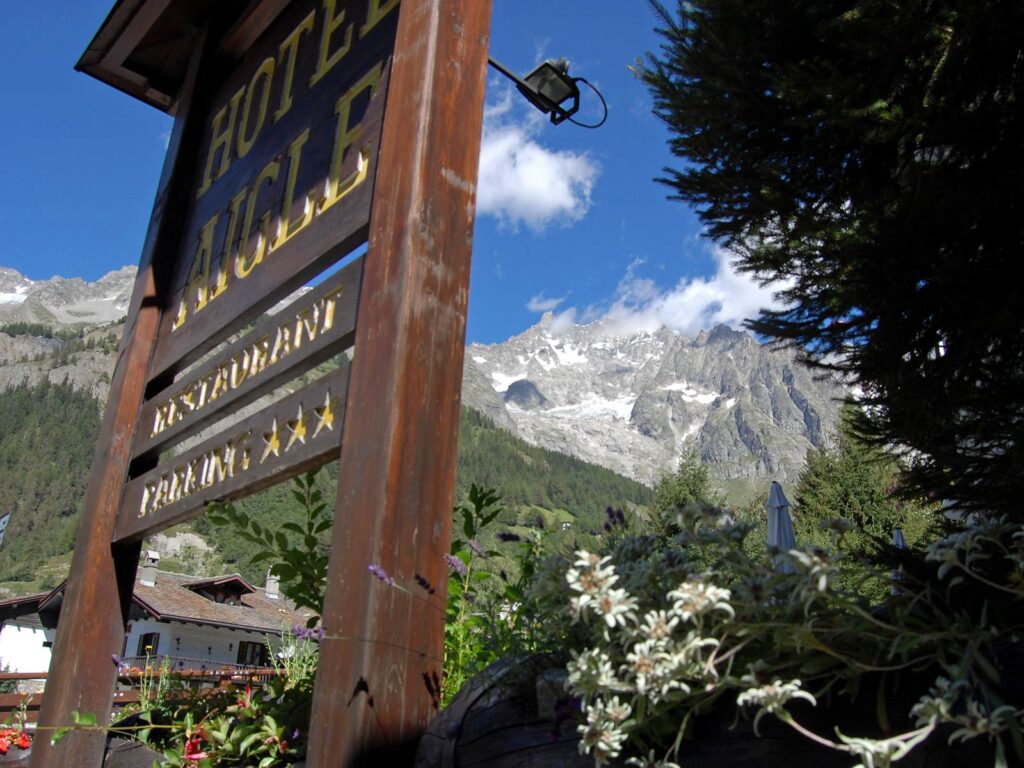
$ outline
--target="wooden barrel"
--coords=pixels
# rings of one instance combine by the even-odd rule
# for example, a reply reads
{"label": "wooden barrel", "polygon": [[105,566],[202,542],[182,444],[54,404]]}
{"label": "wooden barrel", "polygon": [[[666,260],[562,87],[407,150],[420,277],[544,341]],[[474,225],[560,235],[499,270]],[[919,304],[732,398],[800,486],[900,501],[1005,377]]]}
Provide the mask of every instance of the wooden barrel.
{"label": "wooden barrel", "polygon": [[[565,696],[565,671],[546,658],[500,660],[469,681],[447,708],[438,715],[419,744],[415,768],[593,768],[593,758],[578,753],[577,719],[570,717],[558,723],[556,703]],[[816,768],[847,768],[857,762],[851,755],[816,744],[770,715],[761,719],[759,736],[753,732],[751,712],[737,713],[735,706],[723,701],[712,711],[695,719],[692,737],[683,743],[677,762],[687,768],[791,768],[809,766]],[[854,701],[839,697],[814,706],[799,700],[789,706],[797,720],[822,736],[835,738],[834,727],[838,724],[845,733],[885,737],[878,729],[873,696],[863,696]],[[947,741],[955,726],[946,725],[898,763],[901,768],[988,768],[993,765],[994,749],[984,738],[951,745]],[[868,674],[863,680],[865,691],[872,691],[871,684],[881,682]],[[901,711],[909,711],[912,699],[898,701]],[[905,730],[915,727],[910,721],[897,724]],[[624,757],[611,765],[625,765]]]}
{"label": "wooden barrel", "polygon": [[557,705],[564,696],[564,668],[553,666],[548,658],[499,660],[470,680],[432,723],[419,745],[415,768],[551,768],[556,765],[571,768],[593,768],[593,759],[579,753],[575,721],[558,722]]}

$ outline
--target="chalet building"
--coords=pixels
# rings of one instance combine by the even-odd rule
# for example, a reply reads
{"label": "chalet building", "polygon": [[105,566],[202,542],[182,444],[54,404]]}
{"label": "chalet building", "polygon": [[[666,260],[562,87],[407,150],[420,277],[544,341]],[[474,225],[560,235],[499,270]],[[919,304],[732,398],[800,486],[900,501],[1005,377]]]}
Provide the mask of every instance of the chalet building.
{"label": "chalet building", "polygon": [[[143,667],[148,663],[156,667],[166,659],[172,670],[214,670],[267,665],[270,653],[279,647],[281,633],[298,624],[305,625],[312,613],[298,609],[278,591],[277,580],[269,576],[265,587],[254,587],[238,574],[204,578],[158,570],[159,554],[147,551],[142,567],[138,569],[120,664],[125,668]],[[48,669],[65,587],[63,583],[52,591],[0,601],[0,660],[14,672],[41,672]]]}

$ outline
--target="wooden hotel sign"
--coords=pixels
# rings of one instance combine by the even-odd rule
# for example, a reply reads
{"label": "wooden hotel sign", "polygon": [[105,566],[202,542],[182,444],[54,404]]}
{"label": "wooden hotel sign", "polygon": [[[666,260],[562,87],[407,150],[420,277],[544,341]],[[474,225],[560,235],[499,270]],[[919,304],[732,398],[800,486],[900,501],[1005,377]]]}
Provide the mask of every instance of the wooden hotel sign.
{"label": "wooden hotel sign", "polygon": [[192,173],[193,185],[168,291],[170,305],[162,318],[151,374],[158,377],[196,358],[231,331],[244,324],[366,239],[386,88],[387,66],[394,40],[394,3],[298,0],[287,7],[216,90]]}
{"label": "wooden hotel sign", "polygon": [[[399,578],[419,575],[443,584],[450,523],[472,227],[490,7],[478,0],[118,0],[77,68],[174,116],[175,124],[159,186],[87,492],[40,720],[42,726],[68,725],[74,712],[109,713],[117,675],[109,657],[120,652],[142,539],[202,513],[207,503],[241,497],[338,458],[340,476],[307,766],[402,764],[436,706],[422,680],[441,672],[444,590],[430,603],[381,592],[366,566],[380,564]],[[100,766],[106,741],[99,731],[73,731],[56,746],[35,741],[32,766]]]}

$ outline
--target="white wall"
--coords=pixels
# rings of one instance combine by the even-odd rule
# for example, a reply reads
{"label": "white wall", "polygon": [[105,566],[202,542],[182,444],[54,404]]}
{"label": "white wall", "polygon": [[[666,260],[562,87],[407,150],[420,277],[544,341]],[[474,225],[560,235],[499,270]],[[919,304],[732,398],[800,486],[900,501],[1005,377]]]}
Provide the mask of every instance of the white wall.
{"label": "white wall", "polygon": [[[175,668],[188,668],[190,663],[179,664],[177,659],[193,659],[201,662],[190,666],[197,667],[204,663],[212,665],[237,663],[239,641],[246,641],[266,644],[267,636],[263,633],[237,630],[177,622],[158,622],[148,618],[131,622],[124,654],[125,658],[137,656],[139,639],[146,633],[160,632],[157,656],[169,656],[175,659]],[[278,635],[270,635],[271,646],[277,650],[281,642]]]}
{"label": "white wall", "polygon": [[43,642],[53,642],[54,631],[36,627],[20,625],[15,619],[3,624],[0,630],[0,660],[13,672],[44,672],[48,670],[51,656],[51,648],[43,646]]}

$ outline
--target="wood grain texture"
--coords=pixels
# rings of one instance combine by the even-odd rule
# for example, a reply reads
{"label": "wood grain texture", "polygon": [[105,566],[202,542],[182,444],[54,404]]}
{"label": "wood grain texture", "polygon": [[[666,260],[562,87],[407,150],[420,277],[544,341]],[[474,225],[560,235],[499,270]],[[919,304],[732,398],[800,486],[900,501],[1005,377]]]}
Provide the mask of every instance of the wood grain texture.
{"label": "wood grain texture", "polygon": [[[193,160],[196,185],[181,224],[182,234],[151,371],[153,378],[177,372],[366,241],[372,191],[377,157],[387,74],[394,38],[394,21],[386,19],[363,38],[354,32],[348,53],[319,80],[309,85],[318,63],[320,30],[324,23],[323,3],[316,0],[293,0],[229,73],[211,73],[219,82],[200,147]],[[352,89],[357,90],[345,119],[344,133],[354,133],[351,145],[345,147],[337,178],[348,179],[365,169],[365,177],[334,204],[322,209],[342,117],[337,112],[339,101]],[[209,237],[208,301],[198,308],[188,282],[194,277],[193,264],[203,247],[204,235]],[[284,40],[298,31],[289,107],[278,119],[277,111],[283,103],[288,57],[280,51]],[[366,0],[338,0],[336,11],[357,30],[366,14]],[[316,212],[310,223],[279,244],[278,235],[283,221],[302,221],[306,209]],[[376,70],[383,73],[376,86],[364,88],[366,75]],[[247,129],[253,141],[241,157],[240,138]],[[267,94],[264,120],[254,105]],[[233,137],[226,146],[216,139],[224,133]],[[287,190],[295,169],[290,206]],[[183,320],[178,314],[183,303],[189,310]],[[274,73],[261,78],[261,66]],[[224,154],[230,158],[221,174]]]}
{"label": "wood grain texture", "polygon": [[129,482],[125,490],[122,508],[112,537],[115,543],[133,542],[199,515],[207,503],[217,500],[228,501],[246,496],[320,466],[336,457],[341,441],[349,368],[347,363],[326,376],[214,435],[181,455],[170,459]]}
{"label": "wood grain texture", "polygon": [[[362,272],[361,258],[341,270],[276,314],[264,320],[249,332],[164,389],[152,395],[143,406],[133,456],[144,457],[194,434],[210,423],[247,404],[269,391],[350,347],[354,336],[356,308]],[[315,338],[309,339],[309,327],[316,331]]]}
{"label": "wood grain texture", "polygon": [[[424,681],[441,673],[446,576],[454,482],[467,298],[491,4],[485,0],[403,0],[387,101],[357,330],[335,516],[333,546],[323,618],[326,635],[321,647],[307,766],[410,765],[418,741],[438,704]],[[366,570],[376,563],[413,590],[416,573],[442,588],[426,599],[387,587]]]}

